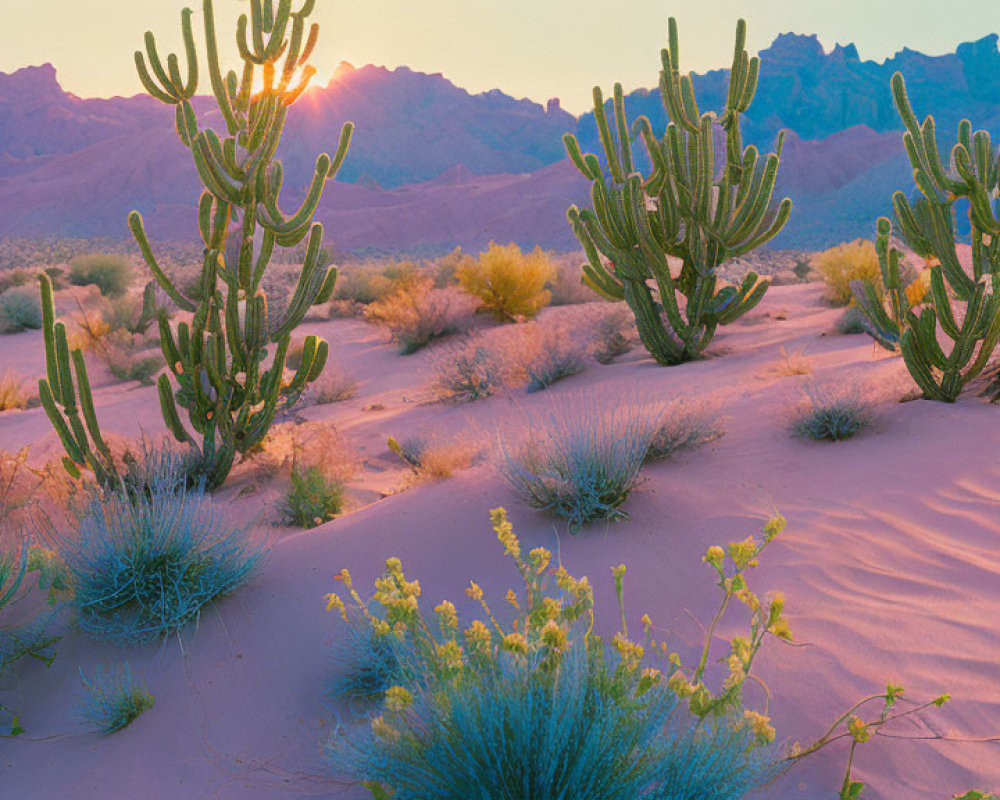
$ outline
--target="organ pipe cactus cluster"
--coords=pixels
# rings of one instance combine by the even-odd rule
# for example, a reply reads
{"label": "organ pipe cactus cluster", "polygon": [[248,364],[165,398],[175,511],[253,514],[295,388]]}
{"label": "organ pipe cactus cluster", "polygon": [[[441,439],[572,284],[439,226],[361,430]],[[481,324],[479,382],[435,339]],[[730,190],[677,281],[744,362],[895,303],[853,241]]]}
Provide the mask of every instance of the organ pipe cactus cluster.
{"label": "organ pipe cactus cluster", "polygon": [[[669,19],[669,48],[662,51],[661,94],[670,121],[662,138],[656,138],[647,117],[639,117],[629,131],[621,84],[614,86],[614,128],[609,124],[600,87],[594,88],[594,113],[606,163],[593,154],[584,154],[573,134],[564,135],[564,144],[573,163],[592,184],[592,209],[569,208],[568,219],[588,256],[584,281],[605,298],[615,301],[625,300],[635,315],[642,342],[657,362],[671,366],[698,357],[712,340],[718,326],[728,324],[755,306],[765,294],[769,283],[751,271],[738,286],[720,285],[717,269],[726,260],[755,250],[779,233],[791,213],[791,200],[772,203],[782,141],[780,135],[775,153],[762,157],[755,146],[743,146],[739,119],[754,98],[760,69],[759,57],[750,58],[745,48],[745,21],[738,21],[727,103],[720,116],[698,111],[691,75],[680,74],[676,21]],[[640,136],[652,167],[648,177],[638,171],[633,158],[632,139]],[[720,126],[725,136],[725,152],[717,154],[715,134]],[[670,259],[680,260],[679,272],[672,270]]]}
{"label": "organ pipe cactus cluster", "polygon": [[[897,72],[892,79],[893,97],[905,127],[904,142],[921,198],[911,203],[903,192],[894,193],[893,209],[902,237],[920,254],[930,259],[930,301],[916,310],[909,306],[899,280],[899,253],[888,244],[893,227],[887,218],[879,218],[877,246],[889,310],[871,285],[856,281],[851,287],[876,339],[889,349],[900,349],[910,374],[927,399],[954,403],[966,384],[982,372],[1000,339],[1000,222],[996,200],[1000,182],[1000,157],[986,131],[972,132],[971,122],[963,119],[947,167],[940,158],[932,115],[919,124],[908,101],[903,76]],[[972,275],[961,264],[957,253],[955,231],[955,204],[962,199],[968,201],[971,230]],[[954,342],[949,353],[941,347],[942,337]],[[953,304],[962,306],[963,313],[956,314]],[[1000,391],[992,391],[996,400]]]}
{"label": "organ pipe cactus cluster", "polygon": [[[311,306],[328,301],[333,291],[337,272],[321,265],[323,226],[312,220],[328,180],[334,178],[346,154],[354,126],[344,124],[335,156],[319,155],[305,199],[296,211],[287,215],[279,208],[284,172],[275,156],[289,109],[307,87],[316,69],[307,63],[318,39],[318,24],[308,22],[316,0],[307,0],[295,11],[292,0],[250,0],[250,13],[239,17],[236,40],[243,63],[241,74],[220,69],[212,0],[202,0],[207,72],[225,130],[220,134],[200,124],[191,102],[198,88],[200,66],[192,30],[192,10],[184,9],[181,19],[186,68],[183,74],[176,53],[162,61],[152,32],[145,35],[145,54],[137,50],[134,63],[149,95],[176,108],[176,133],[189,150],[204,188],[198,207],[198,223],[205,250],[197,301],[182,294],[160,266],[147,237],[141,215],[133,210],[128,225],[156,282],[178,308],[192,317],[172,330],[165,311],[158,318],[161,346],[170,375],[161,374],[158,386],[162,415],[174,438],[200,451],[209,488],[222,485],[237,456],[260,443],[281,407],[294,403],[306,385],[320,376],[328,355],[328,343],[312,335],[305,338],[300,368],[286,380],[285,361],[293,333]],[[276,246],[293,247],[307,238],[307,247],[296,290],[283,311],[271,307],[261,283]],[[226,242],[232,236],[238,241],[236,263],[226,262]]]}

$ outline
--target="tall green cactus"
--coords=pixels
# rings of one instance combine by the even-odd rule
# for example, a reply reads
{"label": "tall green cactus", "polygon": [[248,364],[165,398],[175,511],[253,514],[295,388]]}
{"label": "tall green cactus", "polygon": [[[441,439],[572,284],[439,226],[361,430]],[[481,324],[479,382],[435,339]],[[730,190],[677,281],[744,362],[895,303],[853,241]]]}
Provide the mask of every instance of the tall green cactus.
{"label": "tall green cactus", "polygon": [[117,474],[113,457],[101,434],[94,407],[91,389],[83,354],[80,349],[69,350],[64,323],[56,321],[52,284],[48,274],[39,273],[43,322],[42,326],[46,363],[46,376],[39,381],[39,395],[41,404],[60,439],[66,452],[63,463],[69,474],[79,477],[82,468],[91,470],[100,484],[107,486],[115,482]]}
{"label": "tall green cactus", "polygon": [[[306,385],[322,373],[328,354],[328,343],[312,335],[305,338],[301,365],[290,380],[285,380],[285,360],[292,334],[311,306],[328,301],[334,288],[337,270],[321,268],[323,227],[313,219],[327,181],[335,176],[346,154],[354,126],[345,123],[335,156],[319,155],[306,197],[296,212],[285,215],[279,207],[283,178],[281,162],[274,158],[290,106],[302,95],[316,69],[307,63],[318,39],[318,24],[307,25],[316,0],[306,0],[297,12],[291,0],[250,0],[250,13],[239,17],[236,40],[243,63],[241,75],[220,70],[212,0],[202,0],[209,81],[225,127],[223,134],[201,127],[190,101],[198,87],[199,69],[189,9],[182,11],[182,33],[188,69],[182,77],[177,55],[168,55],[165,69],[152,32],[145,35],[145,54],[136,51],[135,60],[139,76],[149,95],[176,107],[176,130],[181,141],[190,151],[204,188],[198,207],[198,223],[205,250],[198,302],[185,296],[161,269],[149,243],[140,213],[132,211],[127,222],[156,281],[179,309],[193,314],[190,322],[181,322],[174,333],[164,312],[159,315],[160,345],[177,388],[164,373],[157,385],[163,417],[176,440],[200,448],[210,487],[224,482],[236,457],[261,442],[280,408],[295,401]],[[277,314],[270,306],[261,282],[276,246],[292,247],[309,236],[299,281],[286,309]],[[226,236],[235,231],[239,242],[237,263],[225,263]],[[186,411],[191,433],[182,421],[177,406]],[[268,363],[268,346],[276,346]]]}
{"label": "tall green cactus", "polygon": [[[755,306],[766,292],[769,283],[751,271],[739,286],[720,286],[716,269],[728,259],[748,253],[772,239],[783,228],[791,211],[791,200],[772,203],[782,141],[779,135],[777,152],[762,158],[754,146],[743,147],[740,120],[755,95],[760,66],[759,57],[750,58],[745,48],[745,21],[739,20],[727,102],[721,115],[699,112],[690,75],[680,75],[676,21],[669,19],[669,48],[662,51],[661,96],[670,121],[661,140],[655,137],[647,117],[639,117],[629,132],[621,84],[614,85],[614,129],[609,125],[600,88],[594,87],[594,113],[605,156],[604,166],[595,154],[583,154],[575,136],[566,133],[564,143],[572,162],[592,184],[592,209],[569,208],[568,219],[588,256],[584,281],[608,300],[625,300],[635,314],[642,343],[658,363],[672,365],[699,357],[711,341],[718,326],[730,323]],[[640,135],[653,169],[647,177],[635,169],[631,139]],[[716,154],[715,133],[718,126],[725,132],[725,154]],[[673,272],[668,258],[680,259],[680,273]]]}
{"label": "tall green cactus", "polygon": [[[895,73],[891,84],[895,103],[906,129],[903,140],[922,199],[911,204],[900,190],[893,195],[894,213],[903,238],[921,255],[930,256],[931,300],[917,312],[909,307],[899,285],[898,252],[888,246],[892,227],[886,217],[878,220],[878,246],[884,281],[890,297],[891,317],[869,287],[858,283],[851,287],[872,328],[888,332],[890,344],[896,338],[908,370],[927,399],[954,403],[967,383],[983,371],[1000,338],[1000,220],[995,198],[1000,187],[1000,152],[995,152],[987,131],[972,132],[971,122],[962,119],[947,167],[940,159],[932,115],[919,124],[907,97],[903,75]],[[972,274],[967,273],[958,258],[954,225],[956,202],[968,200],[972,247]],[[947,354],[940,344],[943,336],[954,343]],[[955,314],[954,304],[962,305],[964,313]]]}

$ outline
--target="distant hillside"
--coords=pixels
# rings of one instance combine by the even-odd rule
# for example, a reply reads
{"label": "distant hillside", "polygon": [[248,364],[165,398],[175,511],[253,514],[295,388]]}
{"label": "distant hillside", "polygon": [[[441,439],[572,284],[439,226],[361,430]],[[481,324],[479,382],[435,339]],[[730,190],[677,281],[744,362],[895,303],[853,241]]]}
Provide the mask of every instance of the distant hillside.
{"label": "distant hillside", "polygon": [[[577,119],[551,100],[546,107],[494,91],[473,95],[438,75],[368,66],[356,69],[345,63],[325,87],[312,88],[292,113],[282,148],[289,190],[308,180],[316,153],[333,148],[342,121],[352,119],[358,128],[338,185],[330,187],[319,214],[336,246],[346,249],[447,249],[452,246],[477,247],[494,238],[566,249],[576,245],[564,217],[568,203],[586,201],[588,187],[565,160],[561,135],[574,130],[589,149],[598,150],[592,113]],[[784,34],[762,52],[763,68],[758,94],[746,121],[747,140],[769,149],[779,128],[789,130],[780,175],[780,190],[795,199],[796,211],[776,247],[812,248],[871,233],[874,217],[887,211],[892,190],[909,187],[911,181],[889,89],[890,74],[903,70],[918,114],[934,113],[944,149],[963,115],[994,133],[1000,131],[1000,55],[995,34],[961,46],[952,54],[934,58],[906,49],[884,62],[861,61],[853,44],[825,53],[815,37]],[[13,237],[64,236],[125,238],[124,216],[134,207],[143,212],[154,237],[190,239],[194,232],[194,202],[200,188],[188,154],[173,134],[172,110],[146,97],[81,99],[63,91],[50,64],[0,75],[0,235]],[[629,117],[645,113],[659,130],[666,122],[657,92],[639,89],[626,96]],[[702,109],[720,107],[726,74],[720,70],[695,77]],[[212,108],[209,98],[196,98],[200,109]]]}

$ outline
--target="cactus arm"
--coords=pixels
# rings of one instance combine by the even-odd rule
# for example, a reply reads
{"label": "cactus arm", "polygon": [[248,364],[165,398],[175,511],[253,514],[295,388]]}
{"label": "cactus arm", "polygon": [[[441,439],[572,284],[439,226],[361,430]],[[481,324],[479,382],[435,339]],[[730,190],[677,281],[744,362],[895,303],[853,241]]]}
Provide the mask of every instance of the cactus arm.
{"label": "cactus arm", "polygon": [[351,142],[353,137],[354,127],[353,122],[346,122],[342,127],[338,145],[329,167],[326,178],[331,179],[336,176],[345,160]]}
{"label": "cactus arm", "polygon": [[112,455],[101,434],[96,414],[89,380],[82,352],[78,349],[73,351],[72,355],[79,391],[80,409],[83,415],[87,430],[98,451],[108,462],[112,462]]}
{"label": "cactus arm", "polygon": [[39,384],[39,394],[40,402],[56,432],[70,460],[77,465],[85,465],[85,458],[69,428],[56,405],[55,399],[46,380],[41,380]]}
{"label": "cactus arm", "polygon": [[139,247],[145,262],[157,282],[174,303],[183,311],[192,312],[195,308],[195,304],[181,294],[160,267],[153,253],[144,229],[142,216],[136,211],[132,211],[128,218],[129,227]]}
{"label": "cactus arm", "polygon": [[203,0],[204,35],[207,52],[207,60],[212,90],[228,130],[231,135],[236,133],[239,129],[232,105],[232,100],[222,78],[219,62],[213,3],[213,0]]}

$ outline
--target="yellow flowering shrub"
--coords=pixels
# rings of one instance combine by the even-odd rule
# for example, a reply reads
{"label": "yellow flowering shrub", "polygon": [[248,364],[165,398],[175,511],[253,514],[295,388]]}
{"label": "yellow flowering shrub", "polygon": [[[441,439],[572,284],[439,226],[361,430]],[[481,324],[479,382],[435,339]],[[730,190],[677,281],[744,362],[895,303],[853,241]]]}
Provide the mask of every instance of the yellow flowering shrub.
{"label": "yellow flowering shrub", "polygon": [[456,273],[459,284],[464,290],[478,298],[482,303],[479,311],[492,314],[498,321],[511,322],[535,317],[541,309],[549,303],[552,294],[546,287],[555,277],[555,268],[548,254],[538,248],[526,255],[514,242],[505,246],[491,243],[488,249],[479,255],[478,261],[467,261],[459,266]]}
{"label": "yellow flowering shrub", "polygon": [[[505,601],[514,612],[512,621],[505,626],[493,611],[481,586],[472,580],[464,593],[480,606],[484,616],[463,627],[455,604],[446,600],[434,607],[432,618],[421,613],[421,584],[406,577],[399,559],[389,558],[369,603],[355,590],[350,573],[345,569],[335,578],[345,589],[326,595],[327,609],[339,612],[348,623],[358,611],[376,635],[405,643],[415,655],[422,686],[440,686],[445,701],[447,687],[461,686],[466,677],[476,682],[479,676],[502,674],[501,661],[506,658],[528,667],[528,680],[557,685],[556,677],[576,646],[584,647],[586,663],[597,667],[593,679],[606,700],[632,710],[648,706],[645,695],[658,686],[659,697],[671,696],[690,711],[695,729],[707,731],[720,724],[743,735],[745,754],[761,752],[765,756],[750,756],[760,773],[773,775],[832,742],[847,739],[851,744],[840,800],[859,799],[864,784],[852,778],[853,752],[883,726],[948,701],[948,694],[900,712],[896,707],[904,688],[890,683],[885,691],[863,699],[837,718],[827,731],[809,746],[793,744],[785,756],[766,767],[777,733],[766,711],[745,706],[744,690],[761,647],[770,636],[791,643],[793,635],[785,614],[785,598],[780,592],[762,596],[749,587],[748,572],[758,565],[761,555],[785,528],[786,520],[777,514],[763,526],[762,535],[707,548],[702,561],[713,571],[721,594],[719,606],[691,663],[660,640],[650,615],[642,615],[643,642],[629,637],[624,600],[625,564],[611,568],[620,614],[620,629],[606,642],[594,633],[594,594],[588,578],[576,578],[560,565],[552,567],[553,554],[542,546],[525,553],[503,507],[491,511],[492,531],[521,576],[523,587],[506,593]],[[374,739],[390,750],[408,741],[425,746],[422,718],[410,715],[414,697],[404,677],[387,689],[381,712],[370,721]],[[726,654],[715,653],[717,628],[730,609],[740,607],[749,617],[744,631],[728,639]],[[392,796],[385,784],[370,781],[365,783],[377,798]],[[712,680],[708,673],[709,662],[725,664],[725,673]],[[863,717],[864,708],[881,702],[880,713]],[[392,773],[392,756],[382,763]]]}
{"label": "yellow flowering shrub", "polygon": [[869,281],[877,285],[881,284],[878,260],[874,243],[868,240],[859,239],[852,242],[843,243],[819,253],[813,257],[813,266],[820,274],[826,286],[826,299],[833,306],[846,306],[851,304],[853,299],[850,284],[853,280]]}

